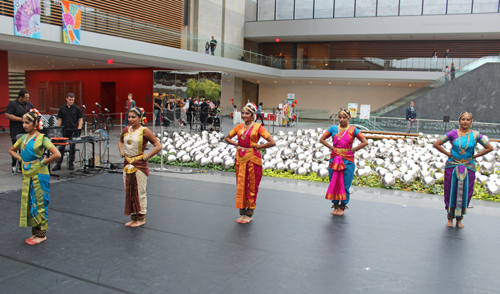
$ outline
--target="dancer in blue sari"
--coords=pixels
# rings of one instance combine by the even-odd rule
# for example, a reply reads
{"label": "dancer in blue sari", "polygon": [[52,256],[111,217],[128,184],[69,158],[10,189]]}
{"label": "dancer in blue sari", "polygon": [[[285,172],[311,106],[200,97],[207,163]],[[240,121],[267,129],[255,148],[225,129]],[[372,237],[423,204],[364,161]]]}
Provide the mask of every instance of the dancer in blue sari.
{"label": "dancer in blue sari", "polygon": [[[444,188],[444,200],[448,218],[447,226],[452,228],[455,217],[457,227],[464,228],[462,221],[463,217],[467,212],[467,208],[474,191],[474,187],[476,167],[474,159],[478,157],[483,156],[493,150],[487,138],[482,136],[479,132],[470,130],[473,117],[471,113],[465,112],[460,115],[459,120],[460,129],[451,131],[444,135],[434,143],[434,147],[449,157],[445,165]],[[451,153],[445,150],[442,145],[449,141],[452,145]],[[479,153],[475,154],[475,148],[477,143],[481,144],[485,149]]]}
{"label": "dancer in blue sari", "polygon": [[[40,115],[36,109],[32,109],[22,117],[23,127],[28,134],[21,137],[9,150],[9,154],[21,163],[23,175],[23,184],[21,201],[20,222],[20,227],[32,227],[32,236],[25,241],[30,245],[36,245],[46,240],[46,233],[48,222],[48,211],[50,183],[50,174],[47,166],[62,156],[58,150],[45,135],[38,133],[41,128]],[[45,150],[49,150],[52,155],[48,158],[43,157]],[[16,153],[21,149],[21,154]]]}

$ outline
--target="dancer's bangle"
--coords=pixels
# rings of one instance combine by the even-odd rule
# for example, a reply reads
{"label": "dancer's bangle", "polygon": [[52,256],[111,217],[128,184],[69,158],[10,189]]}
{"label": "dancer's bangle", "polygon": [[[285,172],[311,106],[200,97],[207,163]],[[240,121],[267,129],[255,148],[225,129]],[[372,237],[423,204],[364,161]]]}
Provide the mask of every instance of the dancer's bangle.
{"label": "dancer's bangle", "polygon": [[143,158],[143,161],[148,161],[149,159],[149,158],[146,154]]}
{"label": "dancer's bangle", "polygon": [[123,157],[125,156],[125,152],[124,151],[120,151],[120,156]]}

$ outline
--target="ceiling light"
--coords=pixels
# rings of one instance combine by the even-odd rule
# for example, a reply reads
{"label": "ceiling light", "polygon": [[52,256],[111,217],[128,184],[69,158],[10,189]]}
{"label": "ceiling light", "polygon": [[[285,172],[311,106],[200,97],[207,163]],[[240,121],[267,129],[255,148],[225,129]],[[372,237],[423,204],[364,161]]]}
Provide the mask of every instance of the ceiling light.
{"label": "ceiling light", "polygon": [[329,82],[330,85],[333,83]]}
{"label": "ceiling light", "polygon": [[413,85],[409,84],[410,87]]}
{"label": "ceiling light", "polygon": [[293,80],[292,83],[295,83]]}
{"label": "ceiling light", "polygon": [[257,81],[257,83],[260,83],[260,81]]}
{"label": "ceiling light", "polygon": [[388,84],[388,86],[391,86],[391,84]]}
{"label": "ceiling light", "polygon": [[349,81],[348,85],[352,84],[350,83]]}
{"label": "ceiling light", "polygon": [[310,81],[310,85],[311,84],[314,82]]}
{"label": "ceiling light", "polygon": [[370,83],[367,84],[370,85]]}
{"label": "ceiling light", "polygon": [[274,81],[274,83],[277,83],[277,81]]}

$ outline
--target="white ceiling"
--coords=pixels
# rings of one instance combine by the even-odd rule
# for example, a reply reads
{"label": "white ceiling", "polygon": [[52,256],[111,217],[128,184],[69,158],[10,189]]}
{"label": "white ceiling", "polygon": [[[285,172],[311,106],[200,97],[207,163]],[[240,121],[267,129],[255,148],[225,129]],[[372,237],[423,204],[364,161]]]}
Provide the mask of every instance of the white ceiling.
{"label": "white ceiling", "polygon": [[144,66],[130,64],[113,62],[112,64],[108,64],[108,61],[96,58],[79,58],[67,57],[52,55],[39,54],[11,51],[8,52],[9,61],[9,72],[23,72],[29,70],[60,70],[83,69],[100,69],[123,68],[133,68],[146,67]]}

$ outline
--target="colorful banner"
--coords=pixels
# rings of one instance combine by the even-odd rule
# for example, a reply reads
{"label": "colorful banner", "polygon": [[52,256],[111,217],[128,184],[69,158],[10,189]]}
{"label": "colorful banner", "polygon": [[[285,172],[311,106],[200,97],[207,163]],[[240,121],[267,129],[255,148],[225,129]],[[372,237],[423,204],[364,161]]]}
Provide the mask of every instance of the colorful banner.
{"label": "colorful banner", "polygon": [[63,31],[63,42],[67,44],[81,45],[81,40],[80,36],[81,28],[81,6],[77,4],[66,1],[61,1],[62,9]]}
{"label": "colorful banner", "polygon": [[352,119],[357,117],[358,103],[348,103],[348,108],[351,114]]}
{"label": "colorful banner", "polygon": [[360,119],[370,119],[370,105],[360,105]]}
{"label": "colorful banner", "polygon": [[17,36],[23,36],[32,38],[36,39],[40,39],[40,0],[14,0],[14,34]]}

